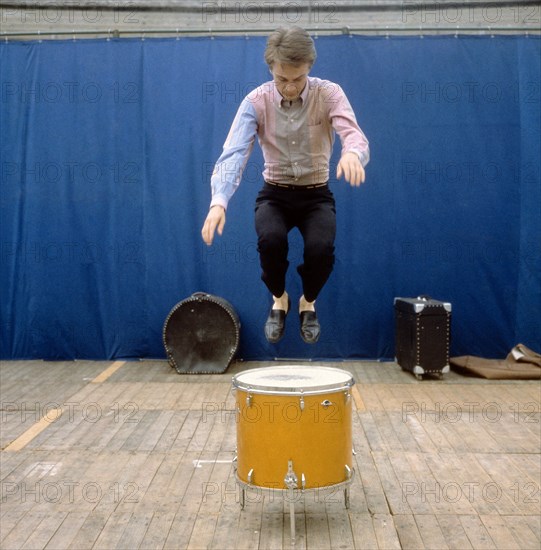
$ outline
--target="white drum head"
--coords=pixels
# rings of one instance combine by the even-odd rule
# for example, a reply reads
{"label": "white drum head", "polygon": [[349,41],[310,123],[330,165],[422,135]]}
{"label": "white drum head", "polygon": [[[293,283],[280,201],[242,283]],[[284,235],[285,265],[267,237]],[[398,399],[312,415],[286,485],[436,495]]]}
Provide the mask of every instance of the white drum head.
{"label": "white drum head", "polygon": [[340,369],[329,367],[315,366],[285,365],[280,366],[251,369],[238,374],[233,379],[233,385],[237,388],[255,393],[304,394],[306,395],[334,390],[338,391],[352,386],[354,381],[350,373]]}

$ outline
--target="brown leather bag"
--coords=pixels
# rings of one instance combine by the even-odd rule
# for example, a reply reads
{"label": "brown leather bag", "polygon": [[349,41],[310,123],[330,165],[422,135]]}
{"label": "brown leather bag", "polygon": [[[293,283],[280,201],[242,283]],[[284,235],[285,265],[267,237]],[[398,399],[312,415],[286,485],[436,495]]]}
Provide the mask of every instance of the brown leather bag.
{"label": "brown leather bag", "polygon": [[450,358],[450,364],[452,369],[463,374],[475,375],[487,379],[541,379],[541,355],[521,343],[512,348],[512,349],[504,360],[492,359],[487,359],[469,355]]}

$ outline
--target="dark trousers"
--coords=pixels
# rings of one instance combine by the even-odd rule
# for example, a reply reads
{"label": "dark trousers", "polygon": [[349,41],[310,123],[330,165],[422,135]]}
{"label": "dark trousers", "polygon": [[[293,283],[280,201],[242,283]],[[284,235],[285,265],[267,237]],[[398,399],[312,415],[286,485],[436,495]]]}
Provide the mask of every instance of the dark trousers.
{"label": "dark trousers", "polygon": [[305,299],[310,302],[316,299],[331,273],[334,265],[334,244],[336,232],[336,214],[334,197],[328,186],[318,188],[296,190],[278,187],[265,183],[256,200],[255,213],[255,225],[258,238],[258,249],[262,271],[262,280],[273,295],[279,297],[285,290],[285,282],[288,265],[288,233],[294,226],[298,228],[304,240],[303,263],[296,268],[301,278]]}

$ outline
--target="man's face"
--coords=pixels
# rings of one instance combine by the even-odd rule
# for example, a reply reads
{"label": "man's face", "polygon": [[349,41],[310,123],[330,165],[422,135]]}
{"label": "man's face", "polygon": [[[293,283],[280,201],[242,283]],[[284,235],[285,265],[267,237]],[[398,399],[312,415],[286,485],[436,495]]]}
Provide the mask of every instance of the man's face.
{"label": "man's face", "polygon": [[309,64],[303,64],[298,66],[276,63],[274,63],[271,70],[272,75],[279,92],[287,100],[292,101],[297,99],[303,90],[307,82],[307,79],[310,68]]}

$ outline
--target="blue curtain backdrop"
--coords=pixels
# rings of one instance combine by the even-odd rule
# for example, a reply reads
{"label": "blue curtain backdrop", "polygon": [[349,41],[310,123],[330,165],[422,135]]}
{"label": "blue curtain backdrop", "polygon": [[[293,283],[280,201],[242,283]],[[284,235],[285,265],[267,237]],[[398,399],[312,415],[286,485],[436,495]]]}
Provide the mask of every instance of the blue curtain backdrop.
{"label": "blue curtain backdrop", "polygon": [[[284,340],[274,347],[264,341],[263,328],[270,301],[260,277],[252,208],[261,182],[262,156],[256,145],[239,190],[230,204],[225,232],[210,248],[203,244],[199,234],[210,202],[209,177],[241,98],[270,77],[262,59],[266,38],[256,37],[11,42],[0,44],[1,110],[1,354],[3,358],[113,358],[164,357],[161,327],[171,307],[197,290],[225,297],[236,309],[242,322],[240,356],[246,359],[292,358],[394,358],[393,297],[426,294],[453,304],[451,353],[501,357],[517,342],[541,349],[540,39],[536,37],[392,37],[333,36],[317,38],[318,59],[311,74],[341,83],[372,146],[366,185],[356,190],[333,177],[330,184],[338,202],[337,266],[317,303],[324,331],[318,345],[307,347],[299,338],[297,315],[289,316]],[[301,289],[294,267],[299,262],[303,244],[298,233],[292,235],[288,289],[296,301]],[[338,142],[332,164],[337,163]]]}

